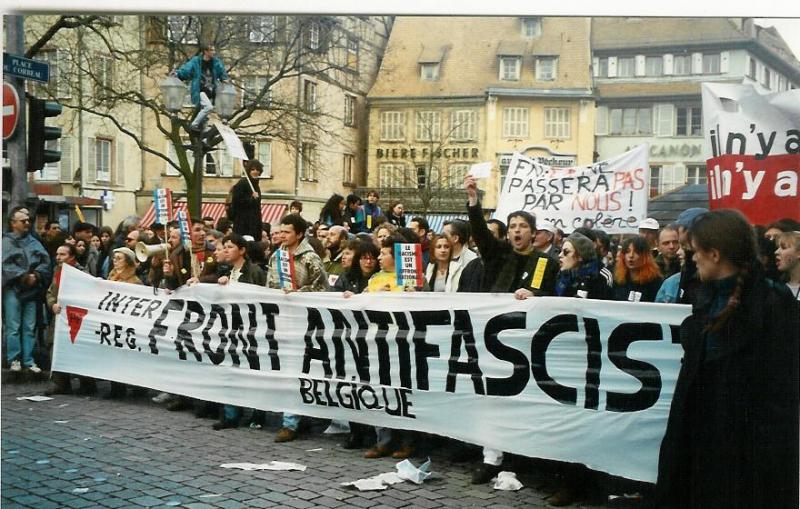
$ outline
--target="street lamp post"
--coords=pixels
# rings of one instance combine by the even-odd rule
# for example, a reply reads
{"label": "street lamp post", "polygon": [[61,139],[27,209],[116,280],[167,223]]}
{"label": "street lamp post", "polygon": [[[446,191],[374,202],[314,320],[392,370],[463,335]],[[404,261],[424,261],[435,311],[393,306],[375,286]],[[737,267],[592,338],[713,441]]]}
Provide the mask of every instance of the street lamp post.
{"label": "street lamp post", "polygon": [[[215,129],[209,132],[197,133],[190,132],[191,146],[194,159],[193,166],[193,178],[191,182],[192,193],[187,192],[187,198],[190,193],[197,198],[190,201],[190,215],[199,215],[201,209],[200,204],[202,200],[202,178],[204,174],[205,157],[210,147],[203,141],[212,139]],[[174,114],[182,109],[186,91],[186,85],[174,75],[170,75],[161,82],[159,86],[166,109]],[[215,108],[220,117],[227,120],[233,114],[236,103],[236,92],[234,86],[226,82],[218,84],[215,101]],[[197,209],[193,211],[191,206],[193,201],[197,204]],[[177,115],[171,116],[171,122],[177,122]]]}

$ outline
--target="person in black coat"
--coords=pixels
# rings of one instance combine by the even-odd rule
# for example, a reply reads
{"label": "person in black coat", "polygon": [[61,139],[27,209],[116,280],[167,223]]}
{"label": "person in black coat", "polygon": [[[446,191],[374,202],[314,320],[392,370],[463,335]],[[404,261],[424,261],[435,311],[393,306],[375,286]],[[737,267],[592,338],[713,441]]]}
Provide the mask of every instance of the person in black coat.
{"label": "person in black coat", "polygon": [[605,300],[613,300],[613,292],[608,279],[601,274],[601,270],[606,270],[598,259],[595,243],[580,233],[573,233],[563,242],[561,251],[559,255],[561,269],[556,284],[556,292],[557,296]]}
{"label": "person in black coat", "polygon": [[618,252],[615,268],[614,287],[614,300],[634,302],[654,302],[663,280],[648,243],[645,237],[639,236],[624,240]]}
{"label": "person in black coat", "polygon": [[247,176],[240,179],[231,190],[231,197],[228,215],[233,223],[233,232],[243,236],[248,234],[255,240],[261,239],[262,222],[261,217],[261,193],[258,180],[263,170],[263,164],[255,159],[243,162]]}
{"label": "person in black coat", "polygon": [[757,259],[758,253],[752,230],[740,212],[722,209],[706,213],[695,221],[689,231],[698,273],[707,289],[693,305],[692,315],[681,325],[681,342],[684,354],[671,406],[666,432],[661,445],[656,490],[656,506],[664,508],[798,508],[798,403],[800,399],[798,339],[798,309],[785,285],[768,280]]}

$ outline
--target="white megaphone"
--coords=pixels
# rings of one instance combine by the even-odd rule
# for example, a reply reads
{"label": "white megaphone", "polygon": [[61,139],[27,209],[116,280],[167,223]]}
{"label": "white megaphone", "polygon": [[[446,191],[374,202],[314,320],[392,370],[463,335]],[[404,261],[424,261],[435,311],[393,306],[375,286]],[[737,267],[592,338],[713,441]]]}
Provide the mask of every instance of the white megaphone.
{"label": "white megaphone", "polygon": [[138,242],[135,247],[135,252],[137,260],[144,263],[147,259],[156,254],[167,253],[168,244],[147,244],[143,242]]}

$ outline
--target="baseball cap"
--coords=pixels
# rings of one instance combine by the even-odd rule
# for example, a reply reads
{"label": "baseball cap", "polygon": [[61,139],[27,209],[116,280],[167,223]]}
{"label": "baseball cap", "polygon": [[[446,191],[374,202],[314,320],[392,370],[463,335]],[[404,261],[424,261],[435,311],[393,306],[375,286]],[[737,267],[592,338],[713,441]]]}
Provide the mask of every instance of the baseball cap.
{"label": "baseball cap", "polygon": [[554,235],[555,235],[557,230],[556,229],[551,223],[546,222],[542,222],[542,223],[537,225],[537,231],[547,231]]}
{"label": "baseball cap", "polygon": [[695,220],[702,215],[708,212],[708,209],[699,207],[694,207],[685,210],[676,218],[675,224],[682,226],[687,229],[691,228]]}
{"label": "baseball cap", "polygon": [[646,218],[640,222],[638,228],[640,229],[659,230],[660,227],[658,221],[652,218]]}

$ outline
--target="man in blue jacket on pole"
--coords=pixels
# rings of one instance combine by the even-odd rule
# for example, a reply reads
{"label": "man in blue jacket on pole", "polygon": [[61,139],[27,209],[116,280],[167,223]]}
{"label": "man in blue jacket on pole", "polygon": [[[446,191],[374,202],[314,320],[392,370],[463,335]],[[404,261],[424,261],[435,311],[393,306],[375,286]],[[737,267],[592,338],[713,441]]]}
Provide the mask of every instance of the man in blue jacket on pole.
{"label": "man in blue jacket on pole", "polygon": [[229,79],[221,60],[215,56],[215,46],[211,44],[201,44],[197,54],[176,71],[177,77],[183,81],[191,80],[190,86],[192,102],[200,109],[190,125],[190,129],[194,131],[200,131],[208,115],[212,111],[218,82],[225,81]]}

